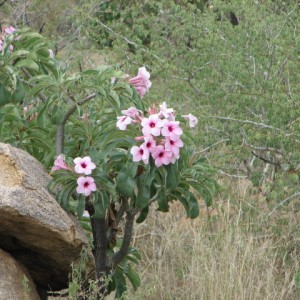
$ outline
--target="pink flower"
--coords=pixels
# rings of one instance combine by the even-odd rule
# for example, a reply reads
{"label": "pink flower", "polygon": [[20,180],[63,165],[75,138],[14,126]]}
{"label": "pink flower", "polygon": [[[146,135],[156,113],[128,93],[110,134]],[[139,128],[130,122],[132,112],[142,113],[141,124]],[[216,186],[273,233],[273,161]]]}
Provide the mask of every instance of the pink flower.
{"label": "pink flower", "polygon": [[168,137],[175,138],[179,136],[183,133],[181,127],[180,129],[179,122],[177,121],[173,121],[165,120],[164,123],[163,127],[161,131],[163,136]]}
{"label": "pink flower", "polygon": [[51,171],[55,171],[63,169],[69,170],[71,168],[67,165],[66,164],[64,160],[64,156],[63,155],[59,155],[54,162],[54,166],[52,167]]}
{"label": "pink flower", "polygon": [[138,110],[134,107],[131,107],[126,110],[123,110],[121,111],[123,115],[124,114],[126,116],[133,118],[137,116],[138,116],[140,111]]}
{"label": "pink flower", "polygon": [[195,127],[198,122],[198,119],[190,113],[187,115],[182,115],[183,118],[189,121],[189,127],[191,128]]}
{"label": "pink flower", "polygon": [[129,83],[133,85],[140,96],[141,98],[144,97],[145,93],[148,91],[152,84],[150,80],[149,81],[150,75],[150,74],[146,69],[145,67],[140,67],[142,68],[139,68],[137,76],[132,78],[128,80]]}
{"label": "pink flower", "polygon": [[159,105],[160,109],[159,115],[160,117],[162,116],[167,119],[170,120],[174,121],[175,117],[174,119],[173,111],[174,112],[173,108],[167,108],[166,102],[163,102],[163,104]]}
{"label": "pink flower", "polygon": [[80,157],[78,157],[73,160],[75,164],[75,166],[74,168],[76,173],[88,175],[92,173],[92,170],[96,168],[96,165],[92,162],[90,157],[88,156],[82,158]]}
{"label": "pink flower", "polygon": [[166,150],[170,151],[175,155],[178,160],[179,157],[179,148],[183,147],[183,143],[182,141],[179,137],[175,138],[166,137],[165,148]]}
{"label": "pink flower", "polygon": [[142,131],[144,136],[154,135],[155,136],[159,136],[161,132],[161,128],[163,125],[164,124],[162,120],[160,119],[159,118],[157,114],[152,114],[154,115],[150,115],[149,118],[143,118],[141,122],[142,127],[143,127]]}
{"label": "pink flower", "polygon": [[151,154],[156,148],[156,142],[151,135],[149,136],[145,136],[144,139],[144,143],[142,144],[146,150],[147,149]]}
{"label": "pink flower", "polygon": [[117,118],[118,120],[116,126],[121,130],[126,130],[127,126],[128,125],[132,123],[132,119],[130,117],[126,116],[122,116]]}
{"label": "pink flower", "polygon": [[173,156],[171,151],[167,151],[162,145],[158,145],[154,151],[153,151],[152,155],[155,160],[155,163],[156,167],[160,167],[162,165],[169,165],[172,160],[172,156]]}
{"label": "pink flower", "polygon": [[137,162],[141,160],[146,164],[148,164],[149,160],[149,154],[150,156],[148,149],[141,145],[140,147],[136,146],[133,146],[130,151],[133,157],[133,161]]}
{"label": "pink flower", "polygon": [[84,177],[82,176],[77,179],[77,183],[78,185],[76,189],[77,193],[82,194],[83,194],[86,196],[88,196],[93,192],[97,190],[97,188],[93,178],[91,177]]}
{"label": "pink flower", "polygon": [[3,33],[5,33],[9,35],[14,33],[16,30],[14,27],[10,26],[8,27],[4,27],[3,29]]}

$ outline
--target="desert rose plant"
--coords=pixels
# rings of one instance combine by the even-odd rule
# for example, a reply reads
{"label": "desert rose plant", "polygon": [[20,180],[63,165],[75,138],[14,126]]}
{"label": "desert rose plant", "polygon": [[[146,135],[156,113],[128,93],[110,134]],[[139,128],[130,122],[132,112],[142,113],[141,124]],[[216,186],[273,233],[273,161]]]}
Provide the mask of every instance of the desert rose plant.
{"label": "desert rose plant", "polygon": [[40,160],[50,172],[53,178],[49,186],[50,190],[55,191],[58,202],[66,210],[76,215],[86,229],[90,229],[93,239],[93,254],[95,259],[97,290],[96,298],[101,299],[115,290],[116,299],[120,297],[126,292],[128,278],[135,290],[141,284],[140,279],[133,267],[141,258],[137,250],[131,247],[134,224],[143,222],[147,217],[151,205],[161,212],[169,211],[169,203],[175,201],[182,203],[188,218],[196,218],[199,213],[198,199],[202,198],[209,206],[218,185],[212,177],[214,173],[205,160],[197,155],[194,149],[191,131],[197,125],[197,118],[191,114],[180,115],[163,101],[147,106],[146,97],[152,85],[149,71],[144,67],[139,68],[137,76],[133,77],[111,67],[105,66],[72,73],[48,50],[52,47],[42,36],[24,29],[20,30],[10,29],[1,35],[3,49],[0,55],[1,73],[0,82],[1,108],[0,117],[1,121],[2,141],[11,143],[26,150]]}

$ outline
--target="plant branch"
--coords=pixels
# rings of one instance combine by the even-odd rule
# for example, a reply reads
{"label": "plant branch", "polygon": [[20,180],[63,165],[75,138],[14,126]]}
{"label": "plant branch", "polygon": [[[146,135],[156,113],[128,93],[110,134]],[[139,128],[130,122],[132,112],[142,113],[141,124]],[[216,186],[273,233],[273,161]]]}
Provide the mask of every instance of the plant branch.
{"label": "plant branch", "polygon": [[228,121],[233,121],[241,123],[249,124],[257,126],[264,128],[266,128],[282,132],[283,131],[279,128],[274,127],[266,124],[252,121],[248,120],[242,120],[228,117],[214,116],[205,116],[205,117],[218,119]]}
{"label": "plant branch", "polygon": [[[109,274],[109,269],[107,265],[107,234],[106,232],[107,228],[106,224],[105,217],[101,218],[95,218],[91,217],[89,222],[91,222],[93,237],[93,254],[95,259],[96,271],[96,277],[98,284],[100,295],[106,295],[107,291],[105,281],[105,277]],[[95,213],[94,205],[88,197],[86,203],[86,208],[91,216]],[[98,298],[101,299],[103,298]]]}
{"label": "plant branch", "polygon": [[222,175],[224,175],[228,177],[240,179],[246,179],[249,177],[245,175],[240,176],[242,175],[237,175],[225,173],[224,171],[220,170],[217,172],[220,173]]}
{"label": "plant branch", "polygon": [[118,225],[121,220],[121,219],[128,208],[128,203],[127,199],[122,198],[121,200],[121,204],[116,216],[116,226],[118,226]]}
{"label": "plant branch", "polygon": [[278,149],[271,147],[260,147],[249,144],[245,142],[244,141],[242,146],[248,147],[254,150],[262,152],[268,151],[277,153],[283,155],[284,155],[284,152]]}
{"label": "plant branch", "polygon": [[[140,47],[139,46],[139,45],[134,42],[130,41],[129,39],[122,35],[117,33],[112,29],[100,21],[98,20],[96,21],[104,28],[108,31],[112,33],[113,35],[122,39],[128,44],[137,47],[139,47],[141,51],[146,52],[148,52],[148,50],[144,48]],[[164,62],[165,61],[156,55],[152,53],[150,54],[158,60],[162,62]]]}
{"label": "plant branch", "polygon": [[56,134],[56,154],[58,155],[64,152],[64,133],[65,125],[70,116],[73,114],[77,107],[82,105],[94,98],[97,95],[94,93],[89,95],[86,98],[80,101],[79,101],[70,108],[65,115],[61,123],[59,125],[58,123]]}
{"label": "plant branch", "polygon": [[123,241],[121,247],[119,251],[113,255],[112,260],[112,267],[115,268],[123,259],[127,254],[131,242],[133,231],[133,226],[135,215],[137,214],[137,210],[131,207],[128,207],[126,211],[126,219],[124,233]]}
{"label": "plant branch", "polygon": [[231,140],[229,139],[222,139],[217,142],[208,147],[197,152],[194,154],[200,154],[207,151],[221,143],[223,143]]}
{"label": "plant branch", "polygon": [[277,166],[281,166],[282,165],[278,162],[275,162],[265,157],[264,158],[261,154],[257,154],[254,150],[250,152],[252,153],[252,154],[264,162],[267,163]]}
{"label": "plant branch", "polygon": [[282,201],[276,206],[275,207],[268,215],[269,216],[271,216],[279,207],[283,205],[290,200],[295,197],[299,195],[300,195],[300,192],[298,192],[288,197]]}

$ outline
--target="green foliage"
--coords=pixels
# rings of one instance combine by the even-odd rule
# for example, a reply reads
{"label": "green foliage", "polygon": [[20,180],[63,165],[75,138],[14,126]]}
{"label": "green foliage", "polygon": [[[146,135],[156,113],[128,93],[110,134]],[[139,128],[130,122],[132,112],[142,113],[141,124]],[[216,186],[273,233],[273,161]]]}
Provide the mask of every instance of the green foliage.
{"label": "green foliage", "polygon": [[[131,71],[133,62],[150,67],[157,84],[149,96],[150,100],[162,99],[176,103],[180,109],[193,108],[201,117],[199,122],[201,130],[196,133],[197,144],[204,148],[220,143],[221,156],[218,147],[214,147],[208,154],[216,167],[220,168],[226,173],[241,173],[240,167],[244,161],[249,162],[253,160],[253,150],[256,156],[251,176],[256,184],[263,185],[265,178],[272,180],[272,188],[276,191],[277,179],[272,174],[290,171],[299,173],[299,120],[300,110],[298,98],[299,36],[295,33],[299,31],[299,5],[294,1],[279,1],[275,0],[248,2],[250,1],[215,1],[135,1],[125,2],[129,10],[120,5],[115,12],[114,21],[106,20],[105,25],[95,22],[93,27],[88,21],[84,29],[92,35],[104,30],[112,42],[116,62],[121,62]],[[291,195],[297,188],[297,185],[285,181],[285,186]],[[104,21],[95,10],[95,15],[91,15],[89,19]],[[267,173],[263,173],[267,161],[274,165]],[[271,201],[278,201],[281,197],[278,193],[274,193]],[[237,25],[232,21],[232,14],[237,20]],[[266,149],[262,151],[255,148]]]}
{"label": "green foliage", "polygon": [[[196,218],[199,213],[197,197],[201,196],[209,206],[218,186],[212,177],[214,172],[206,163],[195,154],[192,146],[182,152],[180,159],[174,164],[157,168],[152,158],[149,164],[137,163],[132,161],[130,150],[135,141],[135,137],[140,135],[139,130],[133,126],[123,132],[116,127],[117,117],[123,110],[133,106],[146,113],[145,105],[133,87],[126,83],[125,76],[122,72],[112,67],[102,66],[78,72],[69,72],[67,66],[63,66],[61,62],[50,57],[48,42],[39,34],[24,29],[14,32],[5,43],[4,51],[0,54],[1,74],[1,86],[0,137],[2,141],[11,143],[26,150],[42,162],[49,169],[56,154],[64,153],[68,168],[51,172],[53,178],[48,188],[55,193],[58,202],[65,210],[77,215],[87,229],[92,231],[95,238],[95,228],[87,225],[82,218],[85,208],[91,212],[91,225],[94,219],[115,221],[116,217],[109,216],[116,205],[122,206],[127,200],[129,206],[121,213],[133,216],[139,213],[138,222],[145,220],[150,205],[156,202],[158,210],[168,212],[170,202],[178,200],[184,205],[188,218]],[[115,289],[117,298],[126,292],[126,279],[130,282],[135,290],[140,284],[140,279],[130,263],[138,263],[140,256],[137,251],[127,245],[122,260],[117,263],[116,267],[110,266],[111,278],[108,288],[108,294]],[[79,174],[73,171],[73,158],[82,156],[90,156],[97,166],[92,175],[98,189],[87,197],[76,192]],[[124,234],[124,242],[113,237],[107,246],[108,259],[124,249],[123,243],[131,242],[126,236],[133,234],[129,232]],[[70,289],[70,294],[76,293],[79,284],[74,281]],[[187,146],[192,142],[188,136],[183,138]],[[103,241],[94,239],[94,248],[98,249],[97,245]],[[13,50],[8,47],[13,43]],[[116,230],[113,226],[108,230]],[[115,83],[110,82],[115,77]]]}

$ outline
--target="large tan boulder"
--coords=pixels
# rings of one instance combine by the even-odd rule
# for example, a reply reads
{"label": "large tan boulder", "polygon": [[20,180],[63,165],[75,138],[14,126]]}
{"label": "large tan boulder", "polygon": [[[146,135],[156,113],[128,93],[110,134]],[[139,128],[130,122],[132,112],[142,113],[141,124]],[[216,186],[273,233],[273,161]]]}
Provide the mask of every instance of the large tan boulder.
{"label": "large tan boulder", "polygon": [[88,242],[87,238],[80,225],[75,218],[62,209],[47,189],[50,178],[38,161],[26,152],[6,144],[0,143],[0,248],[8,252],[16,259],[26,266],[36,283],[41,287],[47,290],[58,290],[66,287],[71,263],[79,259],[81,250]]}
{"label": "large tan boulder", "polygon": [[40,298],[38,294],[34,283],[27,269],[21,264],[14,259],[11,255],[4,251],[0,249],[0,300],[39,300]]}

